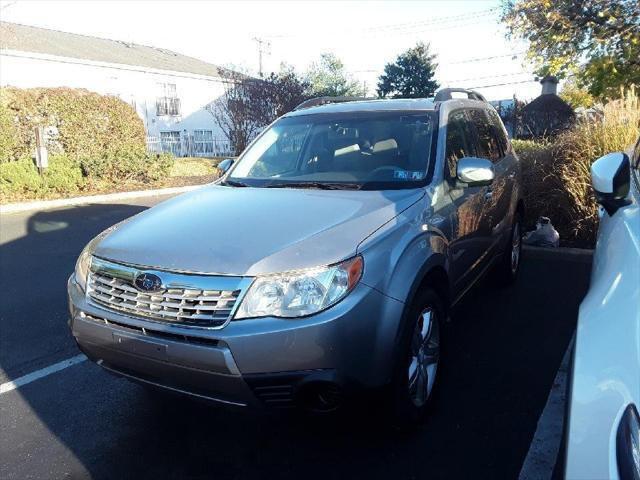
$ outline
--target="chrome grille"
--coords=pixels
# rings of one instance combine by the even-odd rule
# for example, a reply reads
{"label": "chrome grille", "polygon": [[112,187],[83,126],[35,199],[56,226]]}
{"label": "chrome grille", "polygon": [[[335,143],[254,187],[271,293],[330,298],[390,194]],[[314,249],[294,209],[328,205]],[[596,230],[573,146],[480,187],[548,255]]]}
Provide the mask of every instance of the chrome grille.
{"label": "chrome grille", "polygon": [[[206,327],[219,327],[224,325],[231,316],[241,291],[240,289],[229,290],[211,289],[209,284],[204,288],[194,288],[198,282],[198,276],[186,276],[193,285],[187,287],[163,283],[163,288],[152,292],[139,291],[134,285],[135,276],[141,272],[126,266],[119,269],[113,263],[94,258],[87,284],[87,296],[96,303],[109,308],[129,314],[151,318],[159,321]],[[211,279],[203,276],[203,283],[211,283]],[[174,277],[178,274],[164,274]]]}

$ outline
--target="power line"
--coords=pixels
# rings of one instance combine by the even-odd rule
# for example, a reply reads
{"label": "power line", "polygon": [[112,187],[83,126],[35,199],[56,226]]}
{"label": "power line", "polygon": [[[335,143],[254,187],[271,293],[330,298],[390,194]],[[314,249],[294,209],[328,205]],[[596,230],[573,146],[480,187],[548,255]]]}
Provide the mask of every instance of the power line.
{"label": "power line", "polygon": [[486,60],[490,60],[502,58],[511,57],[514,59],[519,55],[525,54],[527,51],[520,51],[502,55],[491,56],[485,57],[478,57],[466,59],[458,61],[441,63],[444,64],[451,65],[455,64],[459,64],[468,63]]}
{"label": "power line", "polygon": [[[520,52],[516,52],[500,55],[484,57],[474,57],[455,61],[451,62],[438,62],[439,66],[445,65],[449,65],[469,63],[477,62],[481,61],[498,59],[502,58],[511,57],[514,59],[518,56],[527,52],[525,50]],[[378,68],[372,68],[368,69],[356,70],[352,71],[352,73],[376,73],[382,71],[384,67],[382,69]]]}
{"label": "power line", "polygon": [[5,10],[17,3],[18,0],[14,0],[8,2],[3,5],[0,5],[0,11],[3,10]]}
{"label": "power line", "polygon": [[[359,34],[359,36],[374,37],[378,36],[393,37],[415,35],[426,33],[437,32],[455,29],[459,29],[487,23],[487,21],[492,19],[487,18],[478,20],[469,18],[467,23],[460,23],[438,26],[425,26],[419,29],[398,31],[374,31],[369,33]],[[347,33],[347,35],[355,35],[355,33]]]}
{"label": "power line", "polygon": [[493,87],[501,86],[514,85],[516,84],[533,83],[537,81],[532,79],[533,80],[516,81],[512,82],[508,82],[496,84],[486,85],[482,85],[469,87],[465,87],[465,88],[470,89],[477,89]]}
{"label": "power line", "polygon": [[[380,31],[376,30],[366,31],[362,31],[354,30],[348,31],[330,32],[333,37],[341,36],[342,37],[364,37],[369,38],[382,36],[387,37],[393,37],[413,35],[428,32],[436,32],[454,29],[459,29],[476,25],[480,25],[487,22],[488,18],[478,20],[469,18],[467,23],[462,23],[438,26],[425,26],[418,29],[398,31],[394,30],[388,31]],[[268,37],[275,41],[296,38],[306,37],[307,33],[301,33],[272,37]]]}
{"label": "power line", "polygon": [[460,79],[449,80],[448,83],[458,83],[470,81],[484,80],[489,79],[498,78],[511,77],[521,75],[532,75],[528,72],[522,71],[523,72],[510,73],[500,74],[496,74],[485,76],[479,77],[475,77]]}
{"label": "power line", "polygon": [[[460,23],[462,22],[490,16],[497,8],[489,9],[446,17],[438,17],[428,20],[397,24],[393,24],[381,25],[351,30],[350,31],[332,32],[332,34],[338,33],[346,36],[386,34],[395,30],[403,30],[393,35],[403,35],[419,33],[429,30],[436,31],[462,27],[482,23],[475,21],[472,23]],[[262,35],[267,38],[274,40],[307,36],[307,32],[279,35]],[[433,25],[444,25],[435,29],[423,28]],[[455,22],[452,25],[444,26],[445,24]],[[414,30],[408,31],[406,29],[411,29],[413,26]],[[415,27],[421,28],[415,31]]]}
{"label": "power line", "polygon": [[494,8],[452,16],[444,17],[439,17],[427,20],[396,24],[380,25],[366,28],[362,30],[364,31],[396,30],[417,27],[444,24],[462,20],[462,21],[490,15],[497,9]]}

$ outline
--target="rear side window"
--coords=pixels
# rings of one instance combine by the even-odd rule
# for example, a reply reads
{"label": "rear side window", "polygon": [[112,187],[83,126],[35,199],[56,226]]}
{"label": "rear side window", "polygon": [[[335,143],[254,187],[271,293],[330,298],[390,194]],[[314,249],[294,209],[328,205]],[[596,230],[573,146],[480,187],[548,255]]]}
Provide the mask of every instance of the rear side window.
{"label": "rear side window", "polygon": [[634,150],[632,164],[636,169],[640,170],[640,139],[638,139],[638,141],[636,145]]}
{"label": "rear side window", "polygon": [[446,173],[450,179],[456,178],[458,160],[466,156],[475,156],[469,122],[464,111],[459,110],[451,113],[448,118],[447,125],[446,152]]}
{"label": "rear side window", "polygon": [[494,128],[483,110],[474,109],[469,111],[470,118],[474,127],[476,135],[476,143],[477,157],[486,158],[494,162],[499,161],[503,155],[499,144],[495,134]]}
{"label": "rear side window", "polygon": [[494,129],[494,133],[500,147],[502,151],[502,156],[506,155],[509,150],[509,142],[508,140],[500,118],[498,114],[495,110],[491,109],[487,111],[491,123]]}

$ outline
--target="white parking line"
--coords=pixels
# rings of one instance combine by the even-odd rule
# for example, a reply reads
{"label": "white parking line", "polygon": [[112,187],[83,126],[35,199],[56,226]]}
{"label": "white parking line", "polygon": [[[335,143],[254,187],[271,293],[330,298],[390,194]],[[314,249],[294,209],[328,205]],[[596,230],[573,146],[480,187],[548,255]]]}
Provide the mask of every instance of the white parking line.
{"label": "white parking line", "polygon": [[553,474],[562,440],[566,399],[569,363],[575,336],[569,344],[555,378],[544,409],[539,419],[535,433],[528,452],[519,475],[519,480],[550,479]]}
{"label": "white parking line", "polygon": [[83,353],[33,372],[6,383],[0,384],[0,395],[8,392],[30,383],[34,381],[77,364],[85,361],[87,358]]}

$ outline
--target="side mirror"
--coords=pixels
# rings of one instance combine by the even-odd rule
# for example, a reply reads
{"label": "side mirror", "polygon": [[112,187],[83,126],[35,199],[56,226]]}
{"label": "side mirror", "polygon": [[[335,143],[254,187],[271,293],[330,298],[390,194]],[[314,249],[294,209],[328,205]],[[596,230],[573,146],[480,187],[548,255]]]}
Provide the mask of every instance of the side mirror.
{"label": "side mirror", "polygon": [[602,205],[606,212],[611,216],[620,208],[631,203],[627,199],[630,188],[630,161],[627,154],[620,152],[605,155],[594,162],[591,167],[592,186],[593,186],[598,203]]}
{"label": "side mirror", "polygon": [[217,168],[221,170],[223,174],[227,172],[231,167],[233,164],[235,160],[233,159],[228,158],[223,160],[218,163]]}
{"label": "side mirror", "polygon": [[458,161],[457,168],[457,179],[465,183],[469,186],[481,186],[490,185],[494,179],[494,171],[493,164],[487,159],[475,157],[464,157]]}

